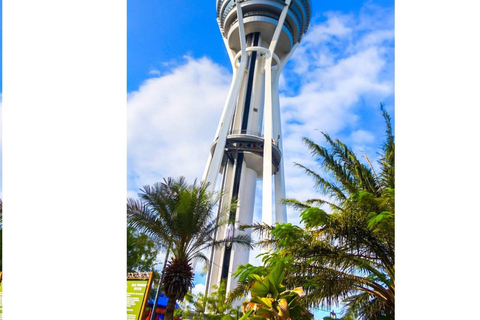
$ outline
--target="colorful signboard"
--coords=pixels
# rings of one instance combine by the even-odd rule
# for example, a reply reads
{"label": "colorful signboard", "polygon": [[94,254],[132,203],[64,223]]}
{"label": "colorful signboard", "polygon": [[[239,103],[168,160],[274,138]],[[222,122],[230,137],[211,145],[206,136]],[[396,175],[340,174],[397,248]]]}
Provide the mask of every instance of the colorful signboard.
{"label": "colorful signboard", "polygon": [[127,320],[142,320],[142,316],[145,308],[146,302],[149,292],[153,275],[153,272],[138,272],[133,273],[127,273]]}

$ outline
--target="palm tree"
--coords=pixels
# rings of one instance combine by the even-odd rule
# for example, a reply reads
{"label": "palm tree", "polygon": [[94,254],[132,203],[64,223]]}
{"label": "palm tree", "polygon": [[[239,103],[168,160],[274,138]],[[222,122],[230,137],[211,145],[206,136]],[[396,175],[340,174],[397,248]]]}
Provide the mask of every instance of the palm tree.
{"label": "palm tree", "polygon": [[[184,177],[176,179],[169,178],[161,183],[157,183],[152,186],[146,186],[140,190],[140,200],[128,199],[127,204],[127,212],[129,224],[153,239],[164,249],[169,247],[172,257],[166,266],[164,280],[164,292],[169,299],[164,319],[169,320],[173,319],[174,308],[177,300],[181,301],[193,285],[194,272],[192,265],[193,260],[209,261],[203,252],[210,247],[221,245],[226,241],[213,241],[214,233],[222,224],[222,219],[215,219],[214,210],[219,198],[208,192],[206,184],[194,182],[193,185],[188,185]],[[250,246],[250,238],[246,236],[238,236],[229,242]]]}
{"label": "palm tree", "polygon": [[[363,164],[351,149],[338,140],[333,140],[328,134],[323,134],[327,147],[321,146],[309,139],[303,139],[323,171],[323,175],[298,163],[314,180],[319,191],[329,197],[302,201],[286,199],[286,203],[302,211],[301,216],[305,229],[289,224],[273,226],[257,225],[253,229],[259,232],[269,232],[271,237],[262,244],[277,249],[264,257],[267,266],[272,266],[281,261],[287,262],[287,274],[285,278],[285,284],[290,287],[302,286],[307,294],[302,299],[306,307],[329,307],[340,302],[345,305],[345,318],[376,319],[394,319],[395,294],[394,203],[394,140],[389,116],[381,105],[381,109],[387,126],[385,140],[379,162],[379,176],[375,171],[369,159]],[[248,274],[253,269],[248,266],[240,271],[239,278],[244,280],[237,289],[238,293],[249,284]],[[320,206],[329,205],[332,213],[327,214]]]}

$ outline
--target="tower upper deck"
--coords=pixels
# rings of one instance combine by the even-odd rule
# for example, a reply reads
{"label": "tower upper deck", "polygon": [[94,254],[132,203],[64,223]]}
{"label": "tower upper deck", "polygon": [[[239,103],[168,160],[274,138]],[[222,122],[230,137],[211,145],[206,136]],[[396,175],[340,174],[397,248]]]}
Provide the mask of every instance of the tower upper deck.
{"label": "tower upper deck", "polygon": [[[235,9],[235,1],[241,5],[245,30],[245,34],[257,32],[261,33],[262,42],[266,44],[270,43],[276,26],[281,13],[285,5],[285,0],[217,0],[216,4],[217,12],[217,20],[223,37],[228,40],[228,46],[235,52],[241,51],[239,37],[237,12]],[[275,52],[280,57],[288,54],[294,45],[301,40],[308,28],[311,12],[311,0],[292,0],[280,36]]]}

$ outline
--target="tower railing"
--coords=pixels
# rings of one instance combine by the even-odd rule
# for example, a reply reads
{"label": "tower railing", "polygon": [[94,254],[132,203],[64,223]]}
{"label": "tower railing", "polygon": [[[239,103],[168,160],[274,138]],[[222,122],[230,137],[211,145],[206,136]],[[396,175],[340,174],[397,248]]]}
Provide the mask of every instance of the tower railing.
{"label": "tower railing", "polygon": [[[264,136],[261,132],[253,130],[230,130],[228,133],[228,135],[246,135],[255,136],[260,138],[264,138]],[[277,142],[275,139],[271,139],[274,146],[278,147],[278,143]]]}
{"label": "tower railing", "polygon": [[235,135],[242,134],[256,136],[263,138],[263,134],[261,132],[253,130],[230,130],[228,134],[231,135]]}
{"label": "tower railing", "polygon": [[[258,137],[263,139],[264,137],[263,133],[259,132],[260,131],[248,130],[230,130],[228,133],[228,135],[248,135]],[[272,138],[271,140],[273,145],[277,147],[278,147],[278,142],[274,139]],[[217,145],[216,144],[219,138],[215,139],[213,145]]]}

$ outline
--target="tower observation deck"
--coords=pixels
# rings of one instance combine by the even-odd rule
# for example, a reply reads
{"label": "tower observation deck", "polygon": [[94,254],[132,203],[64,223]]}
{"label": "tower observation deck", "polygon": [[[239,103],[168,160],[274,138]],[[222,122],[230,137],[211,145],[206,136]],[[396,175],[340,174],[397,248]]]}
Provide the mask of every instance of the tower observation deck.
{"label": "tower observation deck", "polygon": [[[307,31],[310,19],[311,9],[311,0],[216,0],[217,20],[233,69],[233,78],[223,111],[213,142],[205,170],[203,180],[209,183],[212,190],[220,190],[222,197],[219,212],[223,212],[233,200],[237,200],[236,208],[230,211],[228,218],[229,223],[215,235],[215,239],[227,239],[231,236],[250,232],[239,230],[239,226],[244,224],[252,225],[257,181],[262,179],[262,222],[270,225],[276,222],[286,222],[286,211],[280,200],[286,197],[282,156],[282,138],[278,86],[279,74]],[[249,249],[228,245],[215,249],[212,253],[210,270],[207,277],[207,291],[213,285],[219,285],[222,280],[226,281],[227,292],[235,287],[236,281],[231,275],[239,265],[248,263]]]}
{"label": "tower observation deck", "polygon": [[[236,1],[241,4],[243,15],[243,22],[246,36],[247,35],[259,32],[262,37],[262,43],[266,45],[271,43],[276,28],[283,10],[287,5],[287,1],[277,0],[248,0],[246,1]],[[290,53],[294,45],[300,42],[302,37],[306,33],[310,19],[311,9],[310,2],[306,0],[294,0],[289,2],[289,6],[275,50],[275,54],[280,58]],[[241,46],[238,15],[235,0],[217,0],[216,4],[217,12],[217,19],[223,38],[227,40],[228,48],[232,50],[235,54],[241,51]]]}

